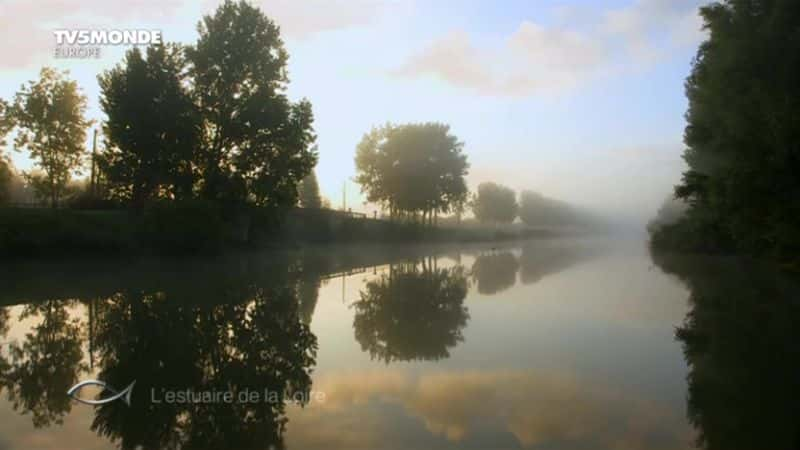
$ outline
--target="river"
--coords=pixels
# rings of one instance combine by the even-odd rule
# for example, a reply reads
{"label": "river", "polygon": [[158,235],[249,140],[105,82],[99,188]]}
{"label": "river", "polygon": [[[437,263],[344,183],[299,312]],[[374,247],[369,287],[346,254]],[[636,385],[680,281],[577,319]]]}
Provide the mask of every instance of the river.
{"label": "river", "polygon": [[[2,269],[0,299],[0,449],[103,449],[107,448],[310,449],[575,449],[796,448],[799,441],[795,395],[799,388],[796,320],[799,316],[797,283],[764,264],[739,259],[650,254],[641,241],[598,239],[556,239],[518,243],[479,245],[337,247],[185,259],[121,260],[75,259],[11,264]],[[104,383],[82,387],[68,396],[70,387],[88,379]],[[87,405],[78,400],[102,400],[102,405]]]}

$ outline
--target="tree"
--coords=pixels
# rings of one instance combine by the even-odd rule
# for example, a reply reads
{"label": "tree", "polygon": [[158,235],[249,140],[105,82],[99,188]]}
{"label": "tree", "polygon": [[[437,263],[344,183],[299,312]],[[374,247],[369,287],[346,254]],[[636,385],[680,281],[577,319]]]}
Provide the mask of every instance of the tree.
{"label": "tree", "polygon": [[467,195],[467,186],[464,178],[469,168],[466,157],[463,153],[463,144],[451,133],[448,125],[437,123],[423,123],[397,126],[389,124],[383,127],[375,128],[365,135],[357,147],[356,158],[357,175],[356,179],[369,200],[389,209],[391,217],[398,212],[422,213],[422,218],[430,223],[437,212],[448,213],[464,202]]}
{"label": "tree", "polygon": [[60,72],[46,67],[41,70],[39,81],[31,81],[16,94],[11,113],[19,129],[15,141],[17,147],[27,149],[38,167],[43,171],[43,177],[32,180],[38,195],[49,200],[52,207],[58,206],[73,172],[77,171],[81,164],[87,128],[91,123],[84,118],[87,100],[80,92],[76,82],[67,78],[67,72]]}
{"label": "tree", "polygon": [[280,36],[278,26],[258,9],[244,1],[236,2],[227,0],[210,16],[205,16],[198,26],[199,38],[195,45],[187,49],[194,86],[194,92],[201,116],[201,150],[199,162],[202,174],[200,192],[204,198],[235,203],[248,203],[273,208],[289,207],[297,203],[297,183],[308,175],[317,159],[314,143],[316,137],[312,128],[313,118],[311,105],[307,100],[291,103],[285,93],[288,81],[286,67],[288,56]]}
{"label": "tree", "polygon": [[501,185],[491,182],[488,182],[479,184],[477,194],[473,200],[472,207],[475,217],[482,223],[505,224],[512,223],[517,216],[518,208],[515,192],[511,189]]}
{"label": "tree", "polygon": [[519,217],[528,226],[562,227],[564,226],[585,224],[589,223],[590,219],[572,206],[565,202],[549,198],[535,192],[525,190],[520,195]]}
{"label": "tree", "polygon": [[14,126],[15,122],[12,114],[12,110],[7,103],[7,102],[0,98],[0,147],[5,147],[6,143],[5,138],[8,133]]}
{"label": "tree", "polygon": [[[674,226],[662,228],[660,232],[678,234],[701,245],[714,242],[750,253],[771,253],[777,256],[795,257],[800,249],[800,118],[800,86],[797,82],[797,74],[800,70],[800,40],[796,39],[800,18],[800,6],[797,2],[772,0],[724,0],[700,9],[709,38],[701,44],[686,83],[686,92],[689,102],[684,140],[686,147],[684,158],[689,167],[675,191],[676,195],[690,204],[686,218]],[[677,242],[657,235],[653,242]]]}
{"label": "tree", "polygon": [[138,48],[128,51],[123,63],[99,76],[98,80],[101,88],[101,107],[108,117],[103,126],[107,149],[100,162],[112,193],[116,196],[131,200],[133,204],[141,207],[146,200],[159,197],[186,198],[192,196],[196,175],[193,164],[194,154],[199,141],[199,116],[191,97],[185,86],[186,63],[180,47],[159,45],[146,48],[146,60]]}
{"label": "tree", "polygon": [[320,209],[322,205],[322,201],[320,195],[318,182],[314,171],[312,170],[300,183],[298,187],[300,204],[304,208]]}

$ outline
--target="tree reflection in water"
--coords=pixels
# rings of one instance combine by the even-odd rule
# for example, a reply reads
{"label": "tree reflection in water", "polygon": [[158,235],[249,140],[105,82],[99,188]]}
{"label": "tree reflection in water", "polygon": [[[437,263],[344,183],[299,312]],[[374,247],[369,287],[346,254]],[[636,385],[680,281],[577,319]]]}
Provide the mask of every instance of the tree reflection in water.
{"label": "tree reflection in water", "polygon": [[428,258],[419,263],[392,265],[389,272],[366,284],[365,289],[360,292],[360,299],[353,304],[355,311],[354,324],[355,336],[364,351],[368,351],[372,358],[386,361],[437,360],[449,357],[449,350],[463,340],[462,331],[470,317],[463,303],[467,293],[467,280],[462,267],[438,268],[434,259]]}
{"label": "tree reflection in water", "polygon": [[[68,307],[75,302],[57,301],[47,301],[42,303],[25,305],[17,320],[38,319],[38,323],[27,333],[22,343],[14,341],[8,344],[8,358],[4,361],[0,361],[0,386],[5,390],[14,410],[31,415],[34,426],[39,427],[62,423],[64,415],[71,410],[71,399],[66,395],[66,391],[77,382],[80,371],[86,370],[81,347],[83,335],[79,319],[70,317]],[[0,327],[5,335],[8,331],[8,310],[4,309],[2,321],[6,323]]]}
{"label": "tree reflection in water", "polygon": [[513,287],[516,282],[519,263],[515,255],[510,252],[498,252],[478,256],[472,266],[471,273],[472,277],[477,283],[477,289],[480,294],[487,295],[493,295],[501,292]]}
{"label": "tree reflection in water", "polygon": [[[78,302],[48,301],[25,306],[20,318],[41,317],[41,323],[33,327],[20,343],[12,342],[6,359],[0,359],[0,381],[15,409],[25,414],[31,413],[36,427],[58,423],[74,404],[65,391],[90,373],[81,347],[88,338],[97,378],[120,390],[136,380],[130,406],[119,400],[96,407],[91,429],[117,443],[121,449],[209,449],[226,448],[249,449],[283,448],[286,402],[307,402],[317,347],[316,338],[302,320],[298,304],[301,290],[308,310],[315,302],[316,289],[303,289],[297,281],[285,274],[275,277],[245,278],[236,283],[221,275],[217,286],[205,279],[205,297],[187,298],[188,292],[203,293],[180,282],[164,286],[163,290],[138,289],[130,286],[103,300],[85,300],[90,320],[71,319],[68,309]],[[167,392],[231,392],[232,402],[165,402]],[[258,400],[240,401],[243,392],[258,392]],[[7,331],[8,309],[0,317],[0,329]],[[107,398],[111,392],[101,392],[96,398]]]}
{"label": "tree reflection in water", "polygon": [[667,272],[675,275],[684,281],[690,290],[690,310],[683,325],[675,333],[682,345],[689,368],[688,417],[698,431],[698,445],[709,450],[764,449],[780,450],[800,448],[800,404],[797,400],[800,394],[800,327],[800,283],[780,274],[774,267],[729,259],[698,258],[653,254],[654,261]]}

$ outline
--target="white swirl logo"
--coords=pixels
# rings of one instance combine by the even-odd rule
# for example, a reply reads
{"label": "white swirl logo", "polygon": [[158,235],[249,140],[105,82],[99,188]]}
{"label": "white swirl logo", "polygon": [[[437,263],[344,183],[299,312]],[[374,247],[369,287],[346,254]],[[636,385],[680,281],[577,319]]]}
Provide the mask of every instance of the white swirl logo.
{"label": "white swirl logo", "polygon": [[[100,405],[108,403],[121,398],[123,402],[130,406],[130,397],[134,386],[136,382],[135,380],[124,389],[120,391],[117,390],[103,381],[97,380],[84,380],[71,387],[67,392],[67,395],[79,402],[89,405]],[[83,387],[92,385],[101,387],[105,390],[110,392],[114,395],[106,398],[94,400],[80,398],[77,394]]]}

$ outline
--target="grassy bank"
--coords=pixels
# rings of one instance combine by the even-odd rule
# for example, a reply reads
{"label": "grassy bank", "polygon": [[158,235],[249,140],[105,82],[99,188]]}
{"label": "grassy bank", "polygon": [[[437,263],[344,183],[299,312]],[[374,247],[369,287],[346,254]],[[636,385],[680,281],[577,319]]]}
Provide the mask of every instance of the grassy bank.
{"label": "grassy bank", "polygon": [[353,243],[452,242],[484,242],[548,236],[553,233],[542,231],[461,227],[428,227],[417,224],[398,223],[366,218],[329,210],[292,210],[281,224],[270,224],[256,213],[230,215],[209,204],[193,202],[184,204],[154,205],[137,214],[124,210],[87,210],[16,208],[0,208],[0,255],[20,257],[66,254],[111,254],[160,253],[174,254],[206,252],[215,252],[228,247],[295,247],[310,244]]}

